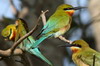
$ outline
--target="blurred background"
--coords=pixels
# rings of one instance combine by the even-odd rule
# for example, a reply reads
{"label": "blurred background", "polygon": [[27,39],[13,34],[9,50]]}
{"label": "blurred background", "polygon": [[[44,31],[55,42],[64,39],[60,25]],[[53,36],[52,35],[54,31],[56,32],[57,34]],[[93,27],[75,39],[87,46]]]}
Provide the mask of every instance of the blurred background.
{"label": "blurred background", "polygon": [[[44,10],[44,11],[48,9],[49,11],[46,15],[47,19],[53,14],[57,7],[58,6],[61,4],[69,4],[74,6],[75,7],[79,6],[80,7],[88,7],[75,12],[74,16],[73,14],[73,19],[71,28],[64,36],[65,38],[70,40],[72,41],[80,39],[82,39],[88,42],[92,48],[98,51],[100,51],[100,17],[100,0],[0,0],[0,32],[1,33],[2,29],[6,27],[6,26],[10,24],[14,24],[16,19],[18,18],[22,18],[26,21],[27,21],[28,26],[30,31],[34,26],[35,25],[38,18],[42,10]],[[53,66],[75,66],[71,58],[72,53],[70,49],[68,48],[58,48],[57,46],[61,44],[65,44],[65,42],[58,39],[50,38],[51,39],[47,39],[41,43],[44,43],[40,45],[40,49],[43,54],[55,65]],[[14,61],[17,60],[15,59],[20,60],[20,57],[9,57],[11,58],[6,58],[2,60],[0,60],[0,66],[26,66],[19,62]],[[29,58],[27,59],[30,63],[30,66],[49,66],[48,64],[44,62],[40,59],[35,56],[31,55],[28,53],[27,53],[23,56],[27,56]],[[12,43],[11,41],[5,41],[1,35],[0,33],[0,45],[0,49],[7,49],[11,47]],[[36,38],[36,36],[39,32],[43,26],[42,22],[39,22],[39,25],[38,30],[34,32],[35,33],[31,35],[35,38]]]}

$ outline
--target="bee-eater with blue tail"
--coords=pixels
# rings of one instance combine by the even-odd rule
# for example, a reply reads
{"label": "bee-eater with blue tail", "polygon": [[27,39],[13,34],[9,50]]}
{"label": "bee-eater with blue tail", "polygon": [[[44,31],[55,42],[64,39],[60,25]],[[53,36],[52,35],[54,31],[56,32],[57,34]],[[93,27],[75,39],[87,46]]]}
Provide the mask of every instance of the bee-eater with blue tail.
{"label": "bee-eater with blue tail", "polygon": [[62,35],[67,31],[68,31],[71,25],[72,20],[72,16],[75,11],[75,10],[82,9],[78,7],[74,7],[70,5],[66,4],[63,4],[59,6],[58,7],[55,12],[48,20],[46,25],[43,26],[45,27],[43,27],[41,32],[42,33],[38,34],[42,36],[37,40],[36,41],[34,45],[32,47],[34,48],[38,46],[42,41],[49,37],[53,37],[52,36],[56,38]]}

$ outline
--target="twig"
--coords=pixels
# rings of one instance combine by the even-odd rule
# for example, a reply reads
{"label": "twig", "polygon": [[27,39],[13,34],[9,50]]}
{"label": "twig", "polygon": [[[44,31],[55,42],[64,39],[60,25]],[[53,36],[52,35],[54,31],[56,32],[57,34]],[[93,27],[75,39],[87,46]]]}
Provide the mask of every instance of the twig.
{"label": "twig", "polygon": [[95,54],[93,54],[93,66],[95,66]]}
{"label": "twig", "polygon": [[[0,57],[1,55],[0,60],[2,57],[6,57],[11,56],[11,49],[6,49],[8,50],[0,50]],[[19,55],[23,53],[24,52],[20,49],[15,49],[13,55]]]}
{"label": "twig", "polygon": [[47,24],[46,23],[46,19],[45,14],[50,10],[45,10],[47,11],[41,11],[42,14],[41,14],[43,25]]}
{"label": "twig", "polygon": [[72,44],[72,41],[68,40],[64,37],[63,36],[59,36],[58,38],[70,44]]}

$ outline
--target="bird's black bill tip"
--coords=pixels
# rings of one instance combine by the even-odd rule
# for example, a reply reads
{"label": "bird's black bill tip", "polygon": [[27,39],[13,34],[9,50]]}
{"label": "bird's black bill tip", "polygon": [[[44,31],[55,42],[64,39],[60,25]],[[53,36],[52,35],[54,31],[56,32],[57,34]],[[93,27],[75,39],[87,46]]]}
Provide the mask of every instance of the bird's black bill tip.
{"label": "bird's black bill tip", "polygon": [[75,10],[79,10],[84,8],[88,8],[86,7],[76,7],[72,8]]}

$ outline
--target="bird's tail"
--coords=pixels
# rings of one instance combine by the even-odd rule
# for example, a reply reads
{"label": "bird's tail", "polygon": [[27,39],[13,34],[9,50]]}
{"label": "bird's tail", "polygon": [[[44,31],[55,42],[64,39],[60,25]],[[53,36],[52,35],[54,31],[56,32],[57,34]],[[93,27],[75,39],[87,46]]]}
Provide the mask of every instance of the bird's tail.
{"label": "bird's tail", "polygon": [[38,48],[33,48],[35,49],[30,49],[28,52],[32,54],[33,54],[41,59],[46,62],[51,66],[52,66],[52,63],[44,56],[42,54],[39,50]]}
{"label": "bird's tail", "polygon": [[36,48],[42,41],[49,37],[53,35],[54,34],[50,34],[46,36],[44,35],[37,40],[36,41],[33,45],[32,48]]}

